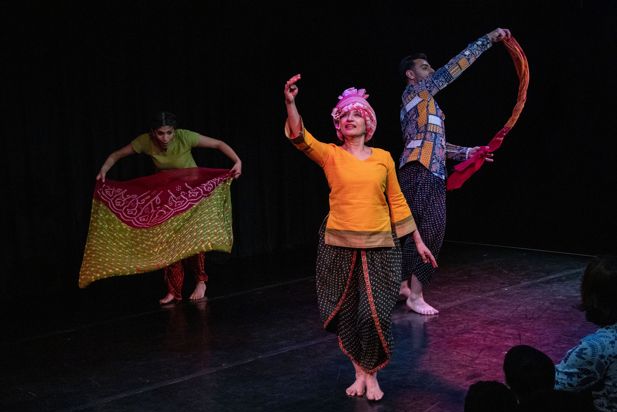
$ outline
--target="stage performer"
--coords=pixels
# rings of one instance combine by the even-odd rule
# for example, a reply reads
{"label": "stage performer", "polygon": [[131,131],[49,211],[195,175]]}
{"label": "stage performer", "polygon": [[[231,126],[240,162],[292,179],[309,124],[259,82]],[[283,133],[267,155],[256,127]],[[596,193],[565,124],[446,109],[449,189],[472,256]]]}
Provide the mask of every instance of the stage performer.
{"label": "stage performer", "polygon": [[[222,141],[185,129],[178,129],[175,115],[168,112],[158,112],[152,120],[149,132],[141,134],[125,146],[111,153],[105,161],[95,179],[105,182],[106,175],[110,168],[119,160],[130,155],[141,153],[149,155],[158,171],[173,169],[195,168],[197,166],[192,154],[192,148],[197,147],[219,150],[233,162],[233,166],[230,171],[233,178],[237,178],[241,175],[242,163],[239,157],[229,145]],[[167,287],[167,293],[159,302],[163,304],[182,300],[182,290],[184,278],[184,266],[191,268],[195,275],[196,281],[196,286],[189,299],[194,301],[201,299],[205,296],[208,278],[204,268],[205,260],[204,252],[176,262],[163,268],[164,276]]]}
{"label": "stage performer", "polygon": [[[452,82],[484,52],[490,48],[492,44],[510,37],[510,30],[498,28],[473,42],[440,69],[434,70],[423,53],[414,53],[403,58],[399,65],[399,71],[406,85],[402,95],[400,118],[404,147],[400,158],[398,176],[402,191],[414,214],[415,219],[426,245],[437,258],[444,239],[446,220],[446,158],[458,161],[466,160],[482,149],[489,149],[485,146],[467,147],[457,146],[446,142],[444,123],[445,116],[433,96]],[[406,304],[409,309],[424,315],[433,315],[439,312],[424,300],[423,289],[429,284],[435,269],[424,261],[416,252],[413,245],[407,241],[402,241],[403,279],[400,288],[400,297],[406,299]],[[492,161],[492,153],[486,153],[486,161]]]}
{"label": "stage performer", "polygon": [[320,315],[325,329],[338,335],[339,346],[352,362],[355,372],[355,382],[345,390],[348,396],[365,396],[370,400],[378,400],[384,397],[377,380],[377,372],[390,361],[392,346],[391,315],[398,296],[400,281],[401,258],[398,238],[410,234],[424,263],[436,266],[435,258],[424,244],[415,224],[414,219],[401,191],[396,175],[396,166],[389,152],[367,145],[376,130],[376,115],[367,100],[368,96],[363,89],[350,88],[344,91],[332,112],[335,129],[340,145],[323,143],[311,135],[305,128],[295,102],[299,90],[296,84],[301,76],[297,74],[289,79],[283,88],[287,113],[285,133],[290,141],[323,169],[330,187],[329,202],[329,213],[320,229],[316,273],[316,285]]}

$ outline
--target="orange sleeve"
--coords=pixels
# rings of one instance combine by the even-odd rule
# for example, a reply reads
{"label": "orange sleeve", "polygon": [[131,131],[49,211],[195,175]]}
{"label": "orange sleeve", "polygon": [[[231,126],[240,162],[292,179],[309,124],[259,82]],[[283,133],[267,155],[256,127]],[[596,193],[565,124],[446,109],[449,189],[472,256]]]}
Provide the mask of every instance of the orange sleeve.
{"label": "orange sleeve", "polygon": [[393,160],[390,154],[386,152],[387,157],[386,162],[387,169],[386,194],[388,201],[392,225],[396,235],[399,238],[416,230],[416,225],[412,213],[400,188],[396,173],[396,168]]}
{"label": "orange sleeve", "polygon": [[305,129],[304,126],[298,136],[291,136],[291,130],[286,120],[285,127],[285,135],[295,147],[303,152],[312,160],[318,164],[322,169],[333,150],[332,145],[324,143],[314,138],[312,134]]}

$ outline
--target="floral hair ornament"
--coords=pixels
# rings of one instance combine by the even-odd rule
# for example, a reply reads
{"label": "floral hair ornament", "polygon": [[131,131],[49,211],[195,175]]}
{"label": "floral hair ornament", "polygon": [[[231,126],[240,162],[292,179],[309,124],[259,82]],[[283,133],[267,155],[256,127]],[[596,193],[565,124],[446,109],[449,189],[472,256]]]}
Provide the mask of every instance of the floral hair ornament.
{"label": "floral hair ornament", "polygon": [[366,133],[365,142],[368,142],[373,136],[375,132],[377,123],[375,112],[367,100],[369,96],[364,89],[357,89],[353,87],[347,89],[338,97],[339,101],[333,109],[331,114],[333,118],[334,125],[336,129],[337,136],[340,140],[344,140],[340,130],[340,119],[342,115],[352,110],[358,110],[361,112],[366,124]]}

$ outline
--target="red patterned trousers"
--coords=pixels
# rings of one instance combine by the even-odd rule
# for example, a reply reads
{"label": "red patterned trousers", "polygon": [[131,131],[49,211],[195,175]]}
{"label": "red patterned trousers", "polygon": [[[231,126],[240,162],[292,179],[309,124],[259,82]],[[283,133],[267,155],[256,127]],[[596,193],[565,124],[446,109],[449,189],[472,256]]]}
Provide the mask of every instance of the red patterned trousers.
{"label": "red patterned trousers", "polygon": [[208,277],[205,271],[205,253],[200,253],[195,255],[174,263],[168,266],[163,269],[164,278],[167,285],[168,293],[172,294],[176,300],[181,300],[185,269],[188,269],[194,273],[196,282],[202,281],[207,283]]}

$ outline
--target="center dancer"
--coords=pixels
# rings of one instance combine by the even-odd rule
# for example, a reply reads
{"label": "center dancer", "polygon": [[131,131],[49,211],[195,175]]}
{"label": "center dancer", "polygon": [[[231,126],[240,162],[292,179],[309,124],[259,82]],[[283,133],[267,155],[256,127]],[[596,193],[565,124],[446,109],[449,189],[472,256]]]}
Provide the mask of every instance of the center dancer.
{"label": "center dancer", "polygon": [[399,238],[410,234],[422,259],[436,267],[436,260],[423,242],[397,180],[395,164],[389,152],[367,145],[375,133],[377,116],[367,100],[368,96],[363,89],[348,88],[344,91],[332,112],[335,129],[340,145],[324,143],[316,139],[305,129],[295,102],[299,90],[296,84],[301,77],[298,73],[286,82],[284,92],[287,115],[285,132],[290,141],[323,169],[330,187],[328,215],[320,229],[316,268],[316,281],[319,311],[325,329],[337,334],[340,348],[350,359],[355,371],[355,382],[345,390],[348,396],[365,396],[370,400],[380,400],[384,395],[377,381],[377,372],[390,362],[392,347],[391,314],[397,301],[401,279],[401,255]]}

